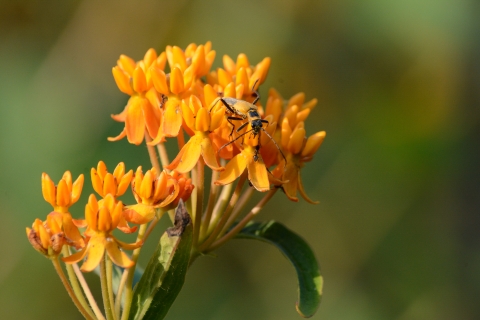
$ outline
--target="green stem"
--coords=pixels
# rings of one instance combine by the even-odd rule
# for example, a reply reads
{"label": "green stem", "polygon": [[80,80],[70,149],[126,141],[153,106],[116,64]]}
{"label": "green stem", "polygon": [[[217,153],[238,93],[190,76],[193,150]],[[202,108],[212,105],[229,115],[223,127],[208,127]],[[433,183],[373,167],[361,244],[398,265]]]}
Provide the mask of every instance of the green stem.
{"label": "green stem", "polygon": [[113,275],[112,273],[113,269],[113,265],[111,259],[107,256],[109,255],[105,255],[106,263],[106,269],[107,283],[108,295],[110,306],[112,310],[113,315],[115,319],[118,319],[118,315],[115,311],[114,307],[113,286],[112,282],[113,280]]}
{"label": "green stem", "polygon": [[[134,265],[128,269],[128,273],[126,282],[125,287],[125,303],[121,319],[126,320],[128,319],[132,301],[133,293],[132,282],[133,284],[133,278],[137,261],[141,251],[142,247],[139,247],[133,251],[132,256],[132,260],[134,263]],[[137,242],[143,240],[147,226],[147,223],[140,226],[138,233]]]}
{"label": "green stem", "polygon": [[[163,168],[165,168],[165,166],[169,165],[169,161],[168,154],[165,147],[164,143],[159,143],[157,146],[157,148],[160,158],[161,163]],[[167,170],[168,172],[170,171],[168,170]]]}
{"label": "green stem", "polygon": [[202,157],[197,163],[196,184],[195,189],[197,190],[197,194],[196,209],[193,218],[194,227],[193,236],[193,240],[192,249],[196,250],[200,234],[200,228],[202,220],[203,207],[204,193],[204,185],[205,163]]}
{"label": "green stem", "polygon": [[244,228],[247,223],[253,219],[273,196],[279,188],[275,188],[270,190],[254,208],[233,228],[225,235],[221,238],[213,243],[212,245],[207,248],[206,252],[209,252],[217,248],[232,238],[240,232]]}
{"label": "green stem", "polygon": [[215,227],[218,223],[230,199],[233,188],[233,183],[227,185],[223,187],[218,200],[214,208],[209,224],[208,229],[204,233],[202,237],[199,242],[201,243],[205,241],[205,240],[213,231]]}
{"label": "green stem", "polygon": [[237,219],[240,214],[252,196],[255,190],[252,186],[251,188],[247,189],[245,193],[243,194],[239,200],[227,222],[223,228],[219,235],[220,237],[224,235],[227,232]]}
{"label": "green stem", "polygon": [[159,173],[162,171],[157,156],[154,146],[149,145],[148,142],[151,142],[152,140],[146,130],[145,133],[145,138],[147,143],[146,144],[150,160],[152,165],[157,171]]}
{"label": "green stem", "polygon": [[56,258],[51,259],[55,269],[68,293],[74,303],[82,315],[87,319],[92,320],[96,319],[91,311],[92,310],[85,309],[83,305],[81,304],[79,300],[67,279],[58,259],[58,257],[54,257]]}
{"label": "green stem", "polygon": [[247,177],[245,171],[240,177],[233,194],[228,205],[219,222],[215,227],[211,234],[203,244],[199,248],[201,252],[205,252],[210,246],[217,238],[224,226],[228,219],[240,196],[242,189]]}
{"label": "green stem", "polygon": [[107,269],[106,263],[107,257],[105,252],[105,255],[101,261],[100,264],[100,270],[101,288],[104,307],[107,319],[108,320],[115,320],[115,319],[112,306],[110,302],[108,286]]}
{"label": "green stem", "polygon": [[118,315],[120,315],[122,299],[123,291],[125,287],[126,282],[128,275],[128,269],[125,269],[120,280],[116,296],[115,305],[115,313]]}
{"label": "green stem", "polygon": [[[66,264],[66,268],[69,279],[73,290],[78,300],[85,310],[87,310],[89,314],[94,319],[94,315],[91,309],[86,300],[74,271],[72,265],[68,264]],[[67,246],[63,246],[62,253],[64,257],[71,255]]]}
{"label": "green stem", "polygon": [[90,289],[87,284],[84,277],[77,264],[72,264],[74,271],[83,290],[94,313],[98,320],[105,320],[105,318],[102,313],[102,312],[98,306],[95,299],[92,294]]}
{"label": "green stem", "polygon": [[220,189],[219,186],[214,183],[218,178],[220,173],[218,171],[212,170],[211,184],[210,189],[208,202],[206,211],[202,223],[199,237],[200,239],[204,239],[207,233],[210,222],[213,212],[217,197]]}

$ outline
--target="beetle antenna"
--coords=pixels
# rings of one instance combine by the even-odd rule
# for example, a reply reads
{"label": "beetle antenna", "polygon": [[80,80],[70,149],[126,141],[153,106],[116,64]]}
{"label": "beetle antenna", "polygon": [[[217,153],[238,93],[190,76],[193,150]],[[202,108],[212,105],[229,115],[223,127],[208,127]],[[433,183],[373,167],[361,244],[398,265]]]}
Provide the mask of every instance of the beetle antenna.
{"label": "beetle antenna", "polygon": [[287,162],[287,160],[284,154],[277,143],[267,131],[262,127],[261,129],[265,132],[265,133],[271,140],[275,145],[276,146],[278,150],[281,154],[285,161],[285,166]]}
{"label": "beetle antenna", "polygon": [[258,78],[254,83],[252,87],[252,90],[254,94],[255,99],[254,100],[252,104],[256,104],[260,98],[260,94],[259,93],[255,88],[256,84],[260,81],[259,80]]}

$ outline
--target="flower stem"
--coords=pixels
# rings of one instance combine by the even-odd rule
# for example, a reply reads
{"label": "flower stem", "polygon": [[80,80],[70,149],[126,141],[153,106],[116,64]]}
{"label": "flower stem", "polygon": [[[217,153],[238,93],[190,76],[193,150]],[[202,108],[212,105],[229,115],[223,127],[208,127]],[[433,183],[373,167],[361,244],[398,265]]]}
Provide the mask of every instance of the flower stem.
{"label": "flower stem", "polygon": [[233,187],[233,183],[227,185],[223,187],[218,200],[214,208],[212,215],[210,219],[208,228],[200,240],[202,242],[212,233],[214,229],[222,215],[231,197]]}
{"label": "flower stem", "polygon": [[[133,278],[137,261],[142,248],[141,246],[133,251],[132,256],[132,260],[134,263],[134,265],[128,269],[128,273],[127,278],[125,285],[125,303],[121,319],[126,320],[128,319],[133,295],[133,287],[132,289]],[[137,242],[144,239],[147,223],[140,226],[138,233]]]}
{"label": "flower stem", "polygon": [[115,320],[115,319],[112,306],[110,302],[108,286],[107,271],[107,266],[106,262],[107,258],[106,253],[100,263],[100,273],[101,287],[104,306],[105,311],[107,319],[108,320]]}
{"label": "flower stem", "polygon": [[164,143],[159,143],[157,146],[157,148],[160,158],[161,163],[163,168],[165,168],[165,166],[169,165],[169,160],[167,151],[165,147]]}
{"label": "flower stem", "polygon": [[152,140],[146,130],[145,133],[145,138],[147,143],[146,144],[150,160],[152,165],[157,171],[159,174],[161,171],[161,169],[154,146],[149,145],[148,143],[152,141]]}
{"label": "flower stem", "polygon": [[95,318],[92,311],[84,308],[84,307],[80,302],[79,300],[67,279],[58,259],[58,257],[53,258],[55,259],[51,259],[55,269],[68,293],[71,298],[78,309],[85,318],[88,319],[94,320]]}
{"label": "flower stem", "polygon": [[196,189],[197,197],[196,204],[196,208],[193,219],[194,226],[193,237],[193,242],[192,247],[195,249],[198,243],[199,238],[200,234],[200,228],[202,220],[203,209],[204,191],[204,185],[205,163],[203,159],[204,158],[200,158],[197,163],[196,182],[195,191]]}
{"label": "flower stem", "polygon": [[113,274],[112,273],[113,269],[113,265],[111,259],[107,256],[109,255],[105,255],[106,263],[106,268],[107,284],[109,303],[113,314],[115,319],[118,319],[118,315],[115,311],[114,307],[113,286],[112,282],[113,278]]}
{"label": "flower stem", "polygon": [[232,238],[240,232],[244,228],[247,223],[253,219],[273,196],[279,188],[274,188],[268,192],[250,212],[233,228],[225,235],[221,238],[213,243],[212,245],[207,248],[206,252],[212,251],[220,246]]}
{"label": "flower stem", "polygon": [[200,251],[204,252],[208,249],[213,242],[217,239],[217,237],[223,228],[236,204],[241,193],[242,189],[247,177],[245,171],[240,177],[230,201],[217,225],[215,227],[213,231],[204,243],[200,247]]}
{"label": "flower stem", "polygon": [[252,187],[247,189],[245,193],[243,194],[239,200],[227,222],[220,233],[219,236],[223,236],[229,229],[237,219],[239,215],[242,211],[254,193],[255,189]]}
{"label": "flower stem", "polygon": [[105,318],[102,313],[97,304],[95,299],[92,294],[88,285],[86,282],[84,277],[77,264],[72,264],[75,273],[86,296],[90,305],[98,320],[105,320]]}
{"label": "flower stem", "polygon": [[210,222],[214,208],[218,195],[220,189],[219,186],[214,184],[214,183],[218,178],[220,173],[218,171],[212,170],[212,174],[211,183],[208,202],[207,207],[202,224],[199,237],[200,239],[204,239],[207,233]]}
{"label": "flower stem", "polygon": [[128,277],[128,269],[125,269],[120,280],[116,296],[115,305],[115,313],[118,315],[120,315],[122,299],[123,291],[125,287],[126,281]]}
{"label": "flower stem", "polygon": [[[80,286],[77,278],[73,269],[72,265],[68,264],[66,264],[66,268],[69,279],[73,290],[78,300],[85,310],[87,310],[90,316],[94,317],[93,313],[84,296],[82,290]],[[65,247],[62,249],[62,253],[65,257],[71,255],[67,246],[63,246]]]}

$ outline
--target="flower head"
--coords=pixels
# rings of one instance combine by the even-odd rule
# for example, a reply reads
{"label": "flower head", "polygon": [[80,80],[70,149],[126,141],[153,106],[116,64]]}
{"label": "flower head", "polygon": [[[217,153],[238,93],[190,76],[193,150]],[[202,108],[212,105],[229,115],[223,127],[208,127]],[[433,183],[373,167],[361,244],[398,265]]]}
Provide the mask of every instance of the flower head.
{"label": "flower head", "polygon": [[130,172],[125,173],[125,166],[123,162],[119,163],[112,174],[112,173],[107,172],[107,168],[104,162],[101,160],[98,164],[96,169],[94,168],[91,169],[91,177],[94,190],[102,197],[104,197],[108,194],[112,194],[115,198],[124,194],[126,191],[133,177],[133,170],[128,171]]}
{"label": "flower head", "polygon": [[34,249],[46,256],[53,257],[58,255],[61,251],[63,247],[68,241],[65,237],[64,233],[54,218],[48,216],[46,221],[42,222],[40,219],[36,219],[32,225],[32,228],[26,228],[27,235],[29,242],[33,245]]}
{"label": "flower head", "polygon": [[64,213],[68,212],[70,206],[77,202],[80,197],[83,186],[84,180],[84,176],[82,173],[73,184],[72,181],[72,176],[70,171],[66,171],[56,187],[54,183],[51,179],[46,173],[42,173],[42,190],[43,196],[46,201],[52,205],[55,211]]}
{"label": "flower head", "polygon": [[123,205],[121,201],[116,201],[112,195],[108,194],[104,199],[97,201],[96,197],[92,194],[89,199],[85,209],[85,215],[88,226],[85,234],[88,239],[88,243],[81,251],[66,257],[61,258],[63,261],[70,264],[78,262],[88,255],[80,270],[86,272],[92,271],[100,262],[106,252],[112,261],[117,265],[124,268],[129,268],[135,264],[120,248],[131,250],[141,246],[142,242],[131,244],[124,243],[112,235],[113,230],[118,226],[122,216]]}
{"label": "flower head", "polygon": [[[215,110],[211,112],[201,101],[198,97],[192,95],[189,100],[189,106],[183,101],[182,106],[184,116],[184,120],[188,131],[193,132],[193,135],[180,151],[177,156],[167,168],[171,170],[174,169],[182,173],[190,171],[196,165],[201,155],[207,165],[212,169],[218,171],[225,170],[217,163],[217,158],[216,151],[212,142],[210,133],[217,129],[221,124],[225,113],[225,109],[221,108]],[[206,85],[204,91],[212,90],[210,86]]]}
{"label": "flower head", "polygon": [[184,196],[190,195],[193,186],[185,180],[182,181],[184,190],[181,191],[181,186],[179,182],[180,175],[174,174],[173,176],[163,171],[159,175],[154,167],[143,175],[142,166],[138,167],[132,182],[132,188],[137,204],[126,207],[124,214],[127,221],[138,224],[144,224],[149,222],[155,217],[156,209],[160,209],[160,215],[173,207],[173,203],[178,202],[180,194]]}

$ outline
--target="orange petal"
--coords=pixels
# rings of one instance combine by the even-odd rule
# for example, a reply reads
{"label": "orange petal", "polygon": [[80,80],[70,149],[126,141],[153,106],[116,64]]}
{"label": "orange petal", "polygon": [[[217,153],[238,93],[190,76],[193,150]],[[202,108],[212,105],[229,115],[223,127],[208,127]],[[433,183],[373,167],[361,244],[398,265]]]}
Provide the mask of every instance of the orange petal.
{"label": "orange petal", "polygon": [[188,146],[188,141],[179,152],[175,158],[169,165],[165,166],[166,169],[171,170],[175,169],[181,161],[184,151],[188,149],[187,144]]}
{"label": "orange petal", "polygon": [[305,137],[306,131],[305,133],[305,129],[302,128],[294,130],[290,137],[287,147],[287,151],[288,150],[293,154],[297,154],[301,151],[304,144]]}
{"label": "orange petal", "polygon": [[84,247],[83,249],[77,252],[66,257],[62,257],[62,261],[63,261],[66,263],[71,264],[76,263],[82,260],[85,256],[87,252],[87,247]]}
{"label": "orange petal", "polygon": [[177,172],[184,173],[191,171],[198,161],[201,153],[201,137],[196,136],[192,136],[183,149],[184,149],[180,162],[176,168]]}
{"label": "orange petal", "polygon": [[184,90],[188,90],[192,85],[194,83],[195,77],[195,70],[193,65],[191,65],[185,70],[183,75],[184,79]]}
{"label": "orange petal", "polygon": [[96,268],[104,256],[105,251],[106,239],[101,236],[96,237],[92,237],[88,244],[88,256],[86,261],[85,261],[80,269],[84,272],[89,272]]}
{"label": "orange petal", "polygon": [[110,210],[104,206],[102,206],[99,211],[98,216],[98,231],[102,231],[107,232],[111,230],[112,220],[110,212]]}
{"label": "orange petal", "polygon": [[298,200],[297,195],[296,197],[297,192],[298,178],[299,173],[298,169],[295,164],[289,162],[286,166],[285,171],[283,176],[283,180],[288,182],[284,183],[282,187],[285,193],[290,200],[297,202]]}
{"label": "orange petal", "polygon": [[223,121],[225,114],[225,108],[221,108],[210,113],[211,120],[210,123],[209,131],[212,132],[218,128],[219,128]]}
{"label": "orange petal", "polygon": [[305,121],[310,113],[311,109],[307,109],[309,108],[305,109],[304,109],[298,112],[296,116],[296,122]]}
{"label": "orange petal", "polygon": [[142,105],[141,98],[133,100],[129,106],[126,119],[125,125],[127,138],[129,142],[136,145],[140,145],[143,140],[145,129],[145,122],[142,109]]}
{"label": "orange petal", "polygon": [[235,98],[236,96],[236,88],[234,83],[232,82],[231,82],[225,87],[224,92],[224,97],[228,97]]}
{"label": "orange petal", "polygon": [[127,56],[122,54],[117,62],[118,66],[128,74],[130,75],[134,73],[133,72],[136,66],[136,62],[131,58]]}
{"label": "orange petal", "polygon": [[268,177],[268,173],[263,160],[259,154],[257,161],[251,161],[247,164],[248,174],[248,179],[252,184],[258,191],[263,192],[270,190],[270,185]]}
{"label": "orange petal", "polygon": [[124,127],[122,131],[118,136],[114,137],[108,137],[107,140],[110,141],[118,141],[122,139],[127,135],[126,132],[126,128]]}
{"label": "orange petal", "polygon": [[319,202],[320,201],[315,201],[310,198],[309,198],[304,189],[304,187],[301,178],[300,172],[299,171],[298,178],[298,189],[300,193],[304,199],[306,201],[312,204],[318,204]]}
{"label": "orange petal", "polygon": [[226,169],[222,167],[218,164],[216,152],[212,144],[210,139],[207,137],[201,141],[201,153],[204,160],[207,165],[208,166],[213,170],[218,171],[222,171]]}
{"label": "orange petal", "polygon": [[181,104],[180,100],[175,98],[171,98],[166,102],[163,120],[163,131],[166,136],[173,137],[177,136],[179,131],[182,124],[182,113]]}
{"label": "orange petal", "polygon": [[181,69],[181,71],[183,71],[187,68],[185,55],[182,49],[176,46],[175,45],[172,49],[173,57],[173,66]]}
{"label": "orange petal", "polygon": [[218,82],[222,87],[226,87],[228,84],[232,82],[232,77],[228,72],[221,68],[218,68],[217,71],[218,78]]}
{"label": "orange petal", "polygon": [[120,196],[124,194],[128,188],[128,186],[129,186],[133,176],[133,170],[130,170],[129,172],[122,177],[119,184],[118,183],[118,188],[116,196]]}
{"label": "orange petal", "polygon": [[145,72],[144,71],[141,67],[136,67],[133,74],[133,88],[136,92],[143,93],[147,91],[148,90]]}
{"label": "orange petal", "polygon": [[165,75],[164,71],[160,69],[157,67],[151,67],[149,70],[154,87],[158,92],[162,94],[167,95],[170,93],[167,83],[166,75]]}
{"label": "orange petal", "polygon": [[305,103],[303,107],[304,109],[308,109],[312,110],[316,105],[318,101],[315,97],[314,99],[310,100],[309,102]]}
{"label": "orange petal", "polygon": [[57,187],[56,202],[57,206],[66,207],[70,206],[71,202],[71,195],[66,182],[64,179],[61,179]]}
{"label": "orange petal", "polygon": [[250,67],[250,64],[246,55],[242,53],[240,53],[237,58],[236,67],[236,71],[237,71],[241,68],[246,68]]}
{"label": "orange petal", "polygon": [[67,171],[63,174],[62,179],[63,180],[66,182],[68,190],[72,190],[72,176],[70,171]]}
{"label": "orange petal", "polygon": [[319,148],[323,142],[326,135],[326,131],[321,131],[312,135],[308,138],[304,148],[303,149],[301,155],[303,157],[313,157],[313,156]]}
{"label": "orange petal", "polygon": [[122,162],[120,162],[115,168],[113,174],[114,178],[115,176],[116,181],[119,181],[125,173],[125,164]]}
{"label": "orange petal", "polygon": [[292,105],[302,106],[305,100],[305,95],[303,92],[299,92],[290,98],[288,102],[287,107],[294,106]]}
{"label": "orange petal", "polygon": [[144,224],[150,222],[155,216],[155,211],[153,207],[151,206],[146,205],[142,204],[138,204],[130,206],[124,208],[123,214],[126,220],[133,223],[138,224]]}
{"label": "orange petal", "polygon": [[42,192],[44,199],[54,207],[55,207],[56,203],[56,189],[54,183],[51,179],[46,173],[42,173]]}
{"label": "orange petal", "polygon": [[81,174],[79,176],[73,184],[72,188],[71,197],[72,195],[71,203],[73,204],[77,202],[80,197],[83,188],[84,180],[84,176],[85,175]]}
{"label": "orange petal", "polygon": [[123,71],[117,66],[116,66],[112,68],[112,73],[114,77],[114,79],[120,91],[126,94],[131,95],[134,93],[132,88],[130,86],[130,77]]}
{"label": "orange petal", "polygon": [[106,250],[109,257],[111,258],[112,262],[121,267],[125,268],[129,268],[133,266],[134,262],[123,252],[119,249],[117,243],[112,239],[108,239],[106,243]]}
{"label": "orange petal", "polygon": [[284,118],[282,122],[281,133],[281,146],[283,150],[288,150],[287,148],[292,130],[290,126],[289,122],[287,118]]}
{"label": "orange petal", "polygon": [[115,240],[120,247],[126,250],[133,250],[142,246],[144,242],[141,240],[138,241],[134,243],[125,243],[125,242],[118,240],[120,239],[115,239]]}
{"label": "orange petal", "polygon": [[146,100],[143,100],[142,106],[143,116],[145,120],[145,124],[149,134],[153,137],[157,136],[160,124],[160,111],[157,116],[157,114],[154,109],[159,109],[159,107],[154,107],[147,98]]}
{"label": "orange petal", "polygon": [[184,81],[182,72],[178,67],[174,67],[170,74],[170,91],[175,94],[178,94],[184,91]]}
{"label": "orange petal", "polygon": [[143,60],[145,64],[145,67],[148,68],[157,58],[157,54],[155,49],[151,48],[146,52],[146,53]]}
{"label": "orange petal", "polygon": [[[208,84],[207,83],[204,87],[204,92],[205,106],[207,106],[209,111],[210,110],[215,106],[211,104],[218,98],[218,93],[214,90],[212,86]],[[217,103],[218,101],[221,105],[221,102],[217,100]]]}
{"label": "orange petal", "polygon": [[208,111],[204,108],[200,108],[197,113],[196,115],[195,122],[195,130],[198,131],[204,132],[208,132],[210,125],[210,117]]}
{"label": "orange petal", "polygon": [[232,75],[236,73],[236,66],[234,61],[228,55],[224,55],[223,58],[223,64],[225,69],[228,73],[232,74]]}
{"label": "orange petal", "polygon": [[247,158],[241,153],[231,159],[227,164],[224,171],[220,173],[219,179],[214,182],[217,185],[224,185],[232,183],[235,180],[244,172],[247,165]]}
{"label": "orange petal", "polygon": [[168,192],[167,185],[167,176],[165,172],[162,172],[155,182],[154,194],[153,197],[155,200],[155,202],[161,199],[165,198]]}
{"label": "orange petal", "polygon": [[182,103],[181,108],[182,106],[183,120],[184,120],[186,125],[192,130],[196,129],[195,128],[195,117],[192,111],[185,101],[182,101]]}
{"label": "orange petal", "polygon": [[65,213],[64,215],[63,213],[63,219],[62,223],[63,225],[63,229],[66,238],[72,241],[74,245],[77,249],[84,246],[85,244],[84,240],[79,231],[77,227],[74,225],[73,220],[70,214],[69,213]]}
{"label": "orange petal", "polygon": [[143,199],[147,199],[151,197],[152,193],[152,185],[153,181],[155,178],[153,175],[151,170],[148,170],[143,178],[141,185],[139,190],[136,190]]}
{"label": "orange petal", "polygon": [[97,171],[95,168],[92,168],[91,171],[91,179],[94,190],[101,196],[103,197],[103,185],[102,180]]}

